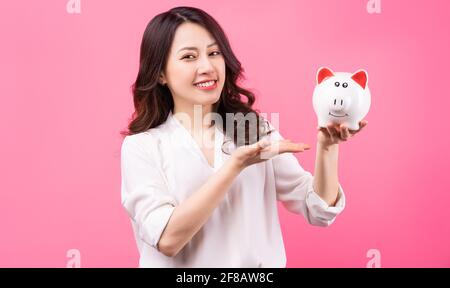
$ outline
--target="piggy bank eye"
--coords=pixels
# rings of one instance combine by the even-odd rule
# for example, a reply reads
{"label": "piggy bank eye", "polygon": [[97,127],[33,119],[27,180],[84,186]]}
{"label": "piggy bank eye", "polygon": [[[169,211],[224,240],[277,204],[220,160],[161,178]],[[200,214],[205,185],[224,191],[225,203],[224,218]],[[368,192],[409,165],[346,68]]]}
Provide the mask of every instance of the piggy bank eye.
{"label": "piggy bank eye", "polygon": [[340,83],[338,82],[336,82],[334,83],[336,87],[339,87]]}
{"label": "piggy bank eye", "polygon": [[345,82],[342,84],[343,88],[347,88],[348,87],[348,83]]}

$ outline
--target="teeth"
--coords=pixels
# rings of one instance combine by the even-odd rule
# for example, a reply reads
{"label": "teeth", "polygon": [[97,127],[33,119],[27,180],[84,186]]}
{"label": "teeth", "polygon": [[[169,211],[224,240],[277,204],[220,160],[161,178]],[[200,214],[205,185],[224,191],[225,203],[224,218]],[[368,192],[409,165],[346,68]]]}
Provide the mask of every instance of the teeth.
{"label": "teeth", "polygon": [[214,81],[208,81],[210,82],[205,82],[198,84],[197,84],[194,86],[201,87],[207,87],[211,86],[216,82]]}

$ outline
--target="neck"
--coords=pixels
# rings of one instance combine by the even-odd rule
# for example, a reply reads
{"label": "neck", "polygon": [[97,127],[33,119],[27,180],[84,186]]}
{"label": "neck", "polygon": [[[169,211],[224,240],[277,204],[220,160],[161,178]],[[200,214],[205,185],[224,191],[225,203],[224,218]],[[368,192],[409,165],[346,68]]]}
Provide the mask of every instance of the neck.
{"label": "neck", "polygon": [[185,106],[175,105],[173,110],[173,114],[186,129],[191,132],[196,133],[211,128],[211,122],[212,118],[211,112],[212,114],[214,108],[213,105],[191,105]]}

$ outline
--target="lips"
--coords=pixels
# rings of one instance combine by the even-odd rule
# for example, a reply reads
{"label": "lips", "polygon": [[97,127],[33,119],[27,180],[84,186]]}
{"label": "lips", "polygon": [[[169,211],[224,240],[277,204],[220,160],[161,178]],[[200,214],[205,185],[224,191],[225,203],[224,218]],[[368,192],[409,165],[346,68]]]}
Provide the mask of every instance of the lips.
{"label": "lips", "polygon": [[204,80],[194,83],[194,85],[195,85],[203,83],[212,81],[216,81],[217,83],[217,79],[206,79],[208,80]]}
{"label": "lips", "polygon": [[217,81],[215,80],[211,80],[215,82],[212,85],[204,87],[195,85],[193,86],[201,90],[212,90],[216,88],[217,88]]}

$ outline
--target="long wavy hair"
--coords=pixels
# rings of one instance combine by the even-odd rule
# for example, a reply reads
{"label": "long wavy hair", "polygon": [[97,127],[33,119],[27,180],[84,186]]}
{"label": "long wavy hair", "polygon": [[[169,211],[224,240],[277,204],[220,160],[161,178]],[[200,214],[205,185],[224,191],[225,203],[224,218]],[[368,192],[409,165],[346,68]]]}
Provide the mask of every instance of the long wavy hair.
{"label": "long wavy hair", "polygon": [[[252,92],[237,85],[238,80],[245,79],[240,61],[236,57],[232,50],[227,37],[223,30],[215,19],[201,9],[190,7],[176,7],[154,17],[148,24],[144,32],[140,48],[140,61],[138,74],[136,80],[132,86],[132,91],[135,110],[131,118],[127,131],[120,132],[124,136],[136,134],[158,126],[166,121],[170,111],[173,111],[174,105],[171,93],[167,86],[160,84],[158,80],[161,73],[165,68],[169,51],[177,28],[185,22],[196,23],[208,30],[216,41],[224,58],[226,67],[225,76],[225,83],[218,102],[214,104],[213,111],[217,113],[225,120],[228,113],[248,115],[248,113],[254,113],[257,120],[256,125],[261,129],[257,129],[256,137],[251,137],[249,132],[251,124],[245,122],[245,133],[239,134],[240,123],[232,121],[232,128],[228,121],[223,121],[225,127],[219,127],[228,135],[235,135],[232,139],[234,143],[238,142],[237,136],[245,134],[245,140],[239,142],[245,144],[251,144],[258,140],[261,135],[260,131],[267,131],[267,122],[262,118],[257,110],[252,108],[256,98]],[[246,101],[241,100],[246,97]]]}

